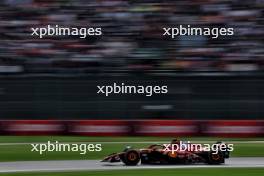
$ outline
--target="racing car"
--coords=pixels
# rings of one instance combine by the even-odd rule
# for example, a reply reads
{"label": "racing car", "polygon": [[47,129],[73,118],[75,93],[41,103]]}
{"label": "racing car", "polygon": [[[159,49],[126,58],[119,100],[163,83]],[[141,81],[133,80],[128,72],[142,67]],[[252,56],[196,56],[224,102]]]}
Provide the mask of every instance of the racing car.
{"label": "racing car", "polygon": [[149,147],[141,149],[134,149],[129,146],[125,148],[122,152],[117,153],[113,153],[104,158],[101,162],[108,162],[112,163],[117,162],[122,162],[128,166],[133,166],[138,165],[141,161],[141,164],[169,164],[167,165],[174,164],[193,164],[197,163],[214,164],[221,164],[225,163],[225,159],[229,157],[229,152],[228,147],[225,143],[221,142],[217,142],[216,144],[222,144],[226,146],[226,150],[218,150],[217,152],[210,150],[195,150],[177,151],[167,150],[164,148],[170,149],[171,146],[179,142],[174,140],[167,146],[159,144],[150,145]]}

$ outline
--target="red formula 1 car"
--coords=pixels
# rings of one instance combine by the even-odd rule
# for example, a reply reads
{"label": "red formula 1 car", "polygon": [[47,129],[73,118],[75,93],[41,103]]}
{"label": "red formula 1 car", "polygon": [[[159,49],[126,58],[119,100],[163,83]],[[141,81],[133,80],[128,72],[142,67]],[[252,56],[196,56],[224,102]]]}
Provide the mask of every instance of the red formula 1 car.
{"label": "red formula 1 car", "polygon": [[216,144],[223,144],[226,146],[226,150],[218,150],[217,153],[215,151],[201,150],[176,151],[172,152],[171,150],[166,150],[165,148],[169,149],[170,147],[163,145],[152,145],[147,148],[139,149],[133,149],[130,147],[126,147],[125,150],[119,153],[114,153],[109,155],[102,160],[102,162],[108,162],[112,163],[117,162],[122,162],[126,165],[131,166],[137,165],[141,160],[141,164],[193,164],[197,163],[214,164],[220,164],[225,163],[225,159],[229,157],[229,151],[227,145],[221,142],[217,142]]}

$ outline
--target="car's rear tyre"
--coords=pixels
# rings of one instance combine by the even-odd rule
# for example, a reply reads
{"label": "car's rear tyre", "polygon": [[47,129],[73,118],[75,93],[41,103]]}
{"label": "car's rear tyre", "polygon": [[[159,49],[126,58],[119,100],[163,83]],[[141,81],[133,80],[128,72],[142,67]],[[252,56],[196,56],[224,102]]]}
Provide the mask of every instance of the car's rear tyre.
{"label": "car's rear tyre", "polygon": [[137,165],[140,161],[140,156],[138,151],[134,150],[130,150],[126,151],[123,158],[122,159],[123,163],[128,166],[133,166]]}
{"label": "car's rear tyre", "polygon": [[208,164],[220,164],[224,163],[224,157],[223,152],[219,151],[217,152],[219,153],[214,154],[216,153],[210,152],[208,154]]}

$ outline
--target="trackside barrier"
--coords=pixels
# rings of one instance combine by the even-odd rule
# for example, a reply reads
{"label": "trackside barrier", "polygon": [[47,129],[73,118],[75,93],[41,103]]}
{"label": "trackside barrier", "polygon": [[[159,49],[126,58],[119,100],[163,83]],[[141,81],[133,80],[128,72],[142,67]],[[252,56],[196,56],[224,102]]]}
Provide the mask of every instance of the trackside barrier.
{"label": "trackside barrier", "polygon": [[40,120],[17,120],[13,121],[0,121],[1,132],[2,134],[13,135],[59,135],[64,133],[65,131],[65,123],[61,122],[63,121]]}
{"label": "trackside barrier", "polygon": [[264,136],[264,121],[244,120],[239,121],[237,120],[230,120],[228,121],[224,120],[221,120],[217,121],[209,121],[205,122],[204,127],[202,131],[202,134],[206,136],[212,136],[231,137],[259,137]]}
{"label": "trackside barrier", "polygon": [[204,136],[227,137],[264,137],[264,120],[203,120],[199,121],[185,120],[132,120],[128,121],[124,120],[74,120],[70,121],[48,120],[11,120],[9,121],[0,121],[0,133],[3,135],[74,135],[97,136],[175,136]]}
{"label": "trackside barrier", "polygon": [[81,121],[68,121],[68,132],[69,134],[78,135],[97,136],[126,136],[131,134],[132,133],[131,130],[130,125],[128,121],[112,120],[83,120]]}
{"label": "trackside barrier", "polygon": [[134,124],[134,131],[135,135],[148,136],[199,136],[200,134],[200,126],[198,121],[178,120],[155,120],[151,121],[140,121]]}

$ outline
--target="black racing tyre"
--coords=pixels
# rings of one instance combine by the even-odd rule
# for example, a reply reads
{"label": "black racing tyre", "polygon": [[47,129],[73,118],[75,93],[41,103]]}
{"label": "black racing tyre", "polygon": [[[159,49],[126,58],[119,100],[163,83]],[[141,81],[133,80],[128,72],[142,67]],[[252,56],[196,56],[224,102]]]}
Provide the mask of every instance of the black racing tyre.
{"label": "black racing tyre", "polygon": [[122,159],[123,163],[128,166],[134,166],[138,164],[140,160],[140,155],[138,151],[134,150],[128,150],[124,155],[124,157]]}
{"label": "black racing tyre", "polygon": [[208,164],[219,164],[224,163],[224,157],[223,152],[219,151],[218,152],[216,155],[214,152],[209,152],[208,155],[209,155],[208,158]]}

